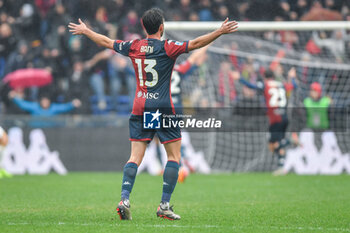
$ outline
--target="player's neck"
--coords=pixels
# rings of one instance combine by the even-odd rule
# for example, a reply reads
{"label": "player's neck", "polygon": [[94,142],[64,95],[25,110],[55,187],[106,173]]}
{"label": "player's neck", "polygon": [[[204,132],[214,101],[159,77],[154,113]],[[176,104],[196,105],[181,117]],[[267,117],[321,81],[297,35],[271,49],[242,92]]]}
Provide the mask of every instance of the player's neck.
{"label": "player's neck", "polygon": [[161,38],[161,33],[159,32],[156,33],[151,35],[147,35],[147,38],[150,39],[155,39],[160,40]]}

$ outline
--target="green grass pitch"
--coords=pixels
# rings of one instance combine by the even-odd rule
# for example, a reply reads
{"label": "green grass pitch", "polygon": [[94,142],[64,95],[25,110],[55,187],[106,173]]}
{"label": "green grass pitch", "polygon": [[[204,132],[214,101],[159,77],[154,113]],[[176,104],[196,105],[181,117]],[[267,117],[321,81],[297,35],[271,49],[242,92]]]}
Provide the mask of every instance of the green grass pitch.
{"label": "green grass pitch", "polygon": [[175,210],[183,218],[179,221],[172,221],[156,218],[156,209],[161,197],[162,177],[154,177],[143,174],[138,176],[131,197],[131,204],[133,220],[121,222],[116,214],[115,209],[119,196],[122,173],[72,173],[66,176],[51,175],[45,176],[17,176],[12,179],[0,179],[0,232],[138,232],[295,232],[350,232],[350,176],[345,175],[337,176],[303,176],[289,175],[282,177],[275,177],[269,174],[232,174],[210,175],[190,175],[184,184],[178,184],[172,199]]}

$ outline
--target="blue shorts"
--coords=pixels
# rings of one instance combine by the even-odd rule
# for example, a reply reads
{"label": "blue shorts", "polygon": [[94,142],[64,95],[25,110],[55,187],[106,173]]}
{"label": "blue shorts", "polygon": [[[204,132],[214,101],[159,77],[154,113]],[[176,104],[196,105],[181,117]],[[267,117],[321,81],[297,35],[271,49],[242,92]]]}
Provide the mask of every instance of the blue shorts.
{"label": "blue shorts", "polygon": [[164,129],[144,129],[143,126],[143,116],[135,115],[131,114],[129,121],[129,125],[130,141],[143,141],[150,142],[153,138],[156,133],[161,143],[163,144],[176,141],[181,140],[181,132],[179,127],[173,128],[175,127]]}

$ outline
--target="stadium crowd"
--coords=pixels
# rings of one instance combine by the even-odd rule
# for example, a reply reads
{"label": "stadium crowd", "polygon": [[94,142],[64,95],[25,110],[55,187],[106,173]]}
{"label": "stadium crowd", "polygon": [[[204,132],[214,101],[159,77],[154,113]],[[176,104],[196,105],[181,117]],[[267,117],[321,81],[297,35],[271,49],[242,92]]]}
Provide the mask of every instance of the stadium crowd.
{"label": "stadium crowd", "polygon": [[[140,20],[140,14],[146,9],[156,6],[166,11],[166,20],[205,21],[221,20],[228,17],[243,21],[270,20],[280,21],[299,20],[350,20],[350,1],[344,0],[325,0],[321,1],[307,0],[249,0],[226,1],[222,0],[123,0],[103,0],[99,1],[81,0],[0,0],[0,80],[12,72],[20,69],[33,68],[44,69],[50,72],[54,78],[51,85],[40,88],[35,87],[25,88],[12,88],[7,85],[1,85],[1,106],[0,111],[8,114],[25,113],[13,99],[18,98],[38,103],[43,98],[48,98],[55,102],[63,103],[75,100],[76,107],[80,107],[75,113],[88,113],[101,114],[113,111],[128,112],[135,89],[134,78],[128,78],[134,75],[130,62],[125,58],[96,46],[89,40],[83,37],[73,36],[67,31],[67,24],[80,18],[84,19],[94,30],[110,37],[126,40],[144,37]],[[324,41],[330,35],[311,35],[320,47],[327,47],[341,63],[344,59],[344,49],[340,48],[337,39],[345,43],[349,37],[340,33],[333,35],[334,42],[329,43]],[[230,64],[223,63],[219,75],[223,76],[224,69],[229,69]],[[293,38],[287,41],[293,46],[295,36],[281,35],[282,38]],[[247,61],[243,66],[248,73],[251,64]],[[82,100],[83,105],[77,104],[76,99]],[[235,98],[234,89],[229,98]],[[270,34],[265,34],[266,38],[272,40]],[[223,94],[224,90],[222,86],[218,94]],[[247,95],[252,95],[250,91],[246,90]],[[231,62],[235,65],[231,57]]]}

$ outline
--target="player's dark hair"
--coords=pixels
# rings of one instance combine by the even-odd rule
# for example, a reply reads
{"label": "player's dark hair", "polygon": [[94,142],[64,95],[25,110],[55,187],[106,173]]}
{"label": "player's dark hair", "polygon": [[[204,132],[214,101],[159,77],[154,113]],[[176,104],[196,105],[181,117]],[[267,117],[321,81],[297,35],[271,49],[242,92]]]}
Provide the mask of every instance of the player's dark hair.
{"label": "player's dark hair", "polygon": [[274,73],[269,69],[265,71],[264,75],[266,79],[272,78],[273,80],[274,78]]}
{"label": "player's dark hair", "polygon": [[148,10],[143,14],[142,19],[142,23],[146,31],[149,35],[152,35],[158,32],[160,25],[163,24],[164,20],[163,13],[159,8],[153,8],[149,10]]}

